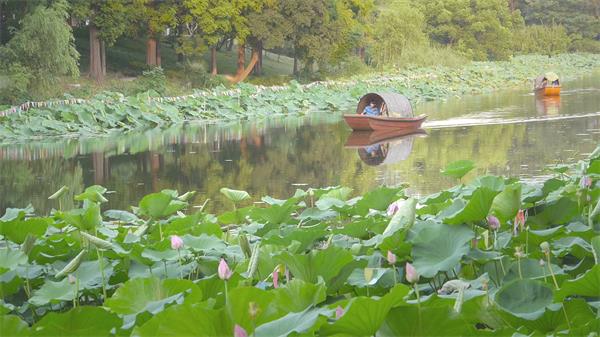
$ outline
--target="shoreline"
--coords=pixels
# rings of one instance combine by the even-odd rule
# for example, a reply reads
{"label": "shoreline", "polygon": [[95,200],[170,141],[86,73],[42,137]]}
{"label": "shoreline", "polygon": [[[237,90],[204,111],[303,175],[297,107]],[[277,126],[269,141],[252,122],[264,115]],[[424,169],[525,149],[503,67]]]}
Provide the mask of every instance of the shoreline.
{"label": "shoreline", "polygon": [[563,54],[553,57],[531,55],[514,57],[511,61],[495,62],[473,62],[459,68],[436,67],[404,69],[390,75],[376,74],[361,75],[346,80],[318,82],[301,85],[294,81],[284,86],[267,87],[242,83],[232,90],[221,87],[210,90],[196,91],[190,95],[174,97],[156,97],[147,93],[126,97],[119,93],[102,93],[89,100],[69,99],[61,102],[74,103],[65,105],[40,104],[36,107],[0,118],[0,139],[6,143],[16,139],[37,139],[49,136],[73,135],[86,136],[107,135],[113,132],[138,131],[190,121],[215,121],[238,120],[246,118],[263,118],[275,115],[300,115],[326,111],[338,111],[351,108],[358,98],[367,92],[380,91],[394,91],[404,94],[415,104],[427,101],[487,93],[499,90],[521,87],[533,77],[550,69],[560,74],[564,80],[583,76],[600,67],[600,54]]}

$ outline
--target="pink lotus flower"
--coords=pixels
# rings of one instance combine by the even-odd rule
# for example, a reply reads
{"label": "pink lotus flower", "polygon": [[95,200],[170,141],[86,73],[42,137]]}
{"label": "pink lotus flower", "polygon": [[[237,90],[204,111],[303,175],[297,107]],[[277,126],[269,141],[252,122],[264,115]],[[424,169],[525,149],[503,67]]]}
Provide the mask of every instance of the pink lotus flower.
{"label": "pink lotus flower", "polygon": [[500,223],[498,218],[492,215],[490,215],[485,219],[487,219],[488,225],[491,230],[495,231],[499,229],[500,227]]}
{"label": "pink lotus flower", "polygon": [[340,319],[344,314],[345,313],[343,308],[341,306],[337,306],[337,308],[335,310],[335,315],[336,319]]}
{"label": "pink lotus flower", "polygon": [[517,214],[514,220],[514,224],[513,231],[514,235],[517,235],[519,229],[523,230],[526,220],[526,214],[524,210],[520,209]]}
{"label": "pink lotus flower", "polygon": [[387,260],[390,265],[395,265],[397,261],[397,259],[396,255],[392,252],[388,250],[387,253]]}
{"label": "pink lotus flower", "polygon": [[390,204],[387,209],[387,215],[391,217],[392,216],[399,210],[399,201],[401,200],[399,200]]}
{"label": "pink lotus flower", "polygon": [[585,175],[581,177],[580,182],[580,186],[582,189],[585,188],[589,188],[592,184],[592,179],[588,176]]}
{"label": "pink lotus flower", "polygon": [[248,337],[248,335],[244,328],[237,324],[235,324],[234,329],[234,337]]}
{"label": "pink lotus flower", "polygon": [[410,283],[414,283],[418,282],[420,276],[416,270],[413,266],[413,265],[407,262],[406,265],[405,270],[406,268],[406,280]]}
{"label": "pink lotus flower", "polygon": [[274,270],[272,274],[273,284],[274,288],[278,288],[279,287],[278,283],[279,275],[279,265],[277,265]]}
{"label": "pink lotus flower", "polygon": [[184,242],[183,241],[180,237],[176,235],[172,235],[171,238],[171,248],[175,250],[179,250],[180,249],[184,246]]}
{"label": "pink lotus flower", "polygon": [[218,274],[219,278],[223,280],[227,280],[232,276],[232,272],[229,267],[226,261],[222,258],[221,259],[218,268]]}

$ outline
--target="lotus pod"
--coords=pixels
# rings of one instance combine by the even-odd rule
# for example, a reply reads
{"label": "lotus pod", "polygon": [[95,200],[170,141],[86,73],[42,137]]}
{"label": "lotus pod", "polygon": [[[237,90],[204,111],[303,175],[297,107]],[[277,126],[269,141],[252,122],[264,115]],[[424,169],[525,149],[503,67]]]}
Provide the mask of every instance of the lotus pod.
{"label": "lotus pod", "polygon": [[94,245],[99,248],[106,249],[112,249],[113,247],[111,242],[110,244],[110,242],[89,234],[85,232],[81,231],[80,233],[86,240]]}
{"label": "lotus pod", "polygon": [[67,186],[62,186],[60,189],[50,196],[48,198],[49,200],[53,200],[57,199],[66,193],[69,189]]}
{"label": "lotus pod", "polygon": [[249,242],[247,237],[244,233],[240,233],[238,237],[239,243],[242,250],[246,258],[250,258],[252,253],[252,250]]}
{"label": "lotus pod", "polygon": [[79,254],[72,259],[60,272],[56,274],[56,278],[61,278],[75,271],[79,266],[82,260],[86,250],[82,250]]}
{"label": "lotus pod", "polygon": [[35,243],[37,238],[33,235],[29,234],[28,233],[22,245],[21,246],[21,250],[25,255],[29,255],[29,254],[34,246]]}
{"label": "lotus pod", "polygon": [[255,244],[252,250],[252,253],[250,257],[250,260],[247,271],[248,277],[252,280],[253,276],[258,268],[258,260],[260,248],[260,246],[258,242],[257,244]]}

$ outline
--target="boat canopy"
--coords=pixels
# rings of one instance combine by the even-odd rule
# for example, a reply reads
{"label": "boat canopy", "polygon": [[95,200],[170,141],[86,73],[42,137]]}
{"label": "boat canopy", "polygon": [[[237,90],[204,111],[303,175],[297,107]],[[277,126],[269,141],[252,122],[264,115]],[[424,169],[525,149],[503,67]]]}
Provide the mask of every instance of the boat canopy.
{"label": "boat canopy", "polygon": [[357,114],[362,113],[369,102],[374,101],[378,108],[383,109],[383,115],[391,117],[403,117],[401,118],[413,117],[413,111],[409,100],[403,95],[396,93],[369,93],[360,98],[357,108]]}
{"label": "boat canopy", "polygon": [[545,79],[548,83],[550,83],[560,80],[557,74],[553,72],[547,72],[546,74],[540,75],[535,79],[534,86],[536,89],[544,87],[543,83]]}

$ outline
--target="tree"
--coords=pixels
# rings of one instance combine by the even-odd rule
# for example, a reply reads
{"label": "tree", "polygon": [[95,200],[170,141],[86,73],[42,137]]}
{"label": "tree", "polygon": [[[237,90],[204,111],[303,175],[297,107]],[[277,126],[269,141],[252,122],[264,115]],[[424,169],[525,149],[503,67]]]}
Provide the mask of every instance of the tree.
{"label": "tree", "polygon": [[262,74],[262,57],[264,49],[269,49],[283,47],[285,42],[286,37],[291,33],[291,26],[288,20],[282,15],[281,4],[280,0],[269,0],[265,2],[261,11],[250,13],[248,17],[248,23],[251,34],[248,40],[250,44],[258,55],[258,60],[254,68],[254,72],[257,76]]}
{"label": "tree", "polygon": [[374,32],[370,48],[373,61],[377,65],[389,64],[397,60],[408,46],[428,43],[428,39],[424,33],[425,23],[423,14],[406,0],[396,0],[381,9],[373,26]]}
{"label": "tree", "polygon": [[600,0],[520,0],[518,7],[522,12],[526,23],[530,25],[563,25],[570,35],[577,36],[586,39],[593,39],[600,40]]}
{"label": "tree", "polygon": [[248,76],[258,61],[258,53],[256,49],[253,49],[251,59],[247,67],[245,64],[245,54],[246,44],[251,34],[250,19],[254,13],[259,13],[262,9],[266,0],[238,0],[232,2],[234,6],[232,15],[230,19],[232,27],[231,33],[231,37],[237,41],[238,50],[237,57],[238,62],[236,74],[233,76],[227,76],[228,80],[234,83],[242,81]]}
{"label": "tree", "polygon": [[183,0],[184,13],[180,20],[182,24],[184,33],[179,37],[180,49],[184,54],[200,54],[210,47],[211,53],[211,74],[216,75],[218,71],[217,66],[217,44],[232,30],[231,19],[235,8],[233,2],[226,0]]}
{"label": "tree", "polygon": [[133,0],[133,7],[137,21],[141,26],[140,31],[147,36],[146,51],[146,65],[152,67],[161,66],[160,47],[160,38],[168,28],[173,28],[177,26],[178,19],[177,14],[180,2],[176,0]]}
{"label": "tree", "polygon": [[516,28],[522,26],[522,18],[519,11],[510,12],[507,1],[501,0],[419,0],[421,11],[425,15],[426,29],[431,39],[439,43],[451,45],[468,57],[478,60],[485,60],[489,59],[502,60],[507,59],[511,54],[511,31]]}
{"label": "tree", "polygon": [[31,12],[23,17],[21,27],[4,47],[0,47],[0,60],[4,69],[11,69],[20,68],[29,76],[36,79],[28,83],[31,89],[38,91],[45,89],[54,83],[59,76],[69,75],[74,77],[79,75],[78,64],[79,55],[74,46],[74,40],[71,28],[67,23],[68,13],[68,6],[65,1],[57,0],[49,7],[38,5]]}
{"label": "tree", "polygon": [[125,2],[118,0],[70,0],[72,5],[72,13],[73,17],[79,20],[82,25],[87,23],[89,34],[90,55],[89,60],[89,76],[99,82],[101,82],[106,74],[106,47],[113,45],[118,38],[125,33],[128,28],[131,7]]}

